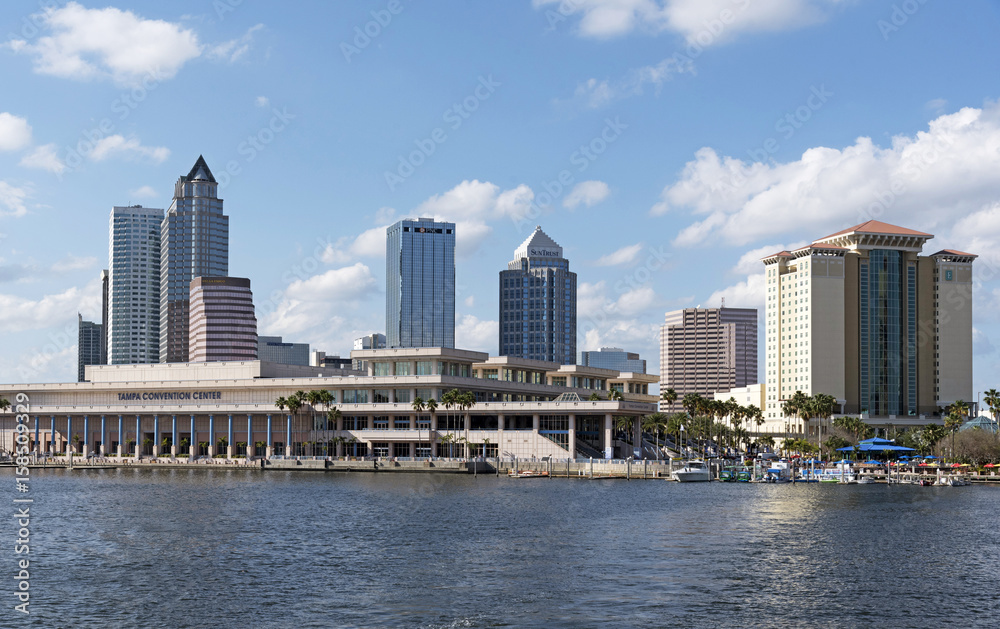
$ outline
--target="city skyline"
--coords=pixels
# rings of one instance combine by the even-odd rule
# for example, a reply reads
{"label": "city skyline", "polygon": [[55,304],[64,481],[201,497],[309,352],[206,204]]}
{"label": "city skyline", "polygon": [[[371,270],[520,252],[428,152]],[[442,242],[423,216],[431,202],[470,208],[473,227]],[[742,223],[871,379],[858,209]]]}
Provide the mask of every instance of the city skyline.
{"label": "city skyline", "polygon": [[[0,381],[72,381],[76,349],[76,313],[98,322],[106,208],[134,204],[167,207],[172,182],[203,154],[239,219],[232,222],[230,274],[253,278],[262,332],[344,355],[355,338],[384,328],[384,228],[405,215],[457,222],[456,346],[495,353],[499,331],[496,271],[537,223],[558,236],[580,277],[577,353],[614,345],[652,359],[663,312],[700,305],[763,308],[764,278],[760,257],[873,218],[936,234],[935,247],[978,253],[973,313],[975,392],[991,387],[999,375],[995,240],[1000,230],[996,105],[997,44],[986,36],[1000,21],[996,5],[976,1],[960,14],[929,2],[900,19],[892,2],[844,3],[784,0],[769,8],[736,2],[731,16],[712,3],[652,2],[643,10],[596,1],[571,5],[525,1],[493,6],[403,4],[386,26],[372,20],[386,7],[303,5],[306,21],[255,6],[183,2],[167,7],[72,4],[46,12],[33,2],[14,3],[5,21],[2,78],[19,88],[0,100]],[[145,54],[112,35],[122,24],[163,29]],[[99,32],[85,43],[78,37],[83,24]],[[54,46],[45,57],[41,38]]]}

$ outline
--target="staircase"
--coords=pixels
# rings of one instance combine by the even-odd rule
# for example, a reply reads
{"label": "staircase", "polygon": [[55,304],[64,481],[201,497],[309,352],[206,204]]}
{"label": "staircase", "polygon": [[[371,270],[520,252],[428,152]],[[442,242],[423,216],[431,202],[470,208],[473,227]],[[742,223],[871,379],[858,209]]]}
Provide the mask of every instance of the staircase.
{"label": "staircase", "polygon": [[576,456],[579,457],[585,458],[604,459],[604,454],[586,443],[578,440],[576,442]]}

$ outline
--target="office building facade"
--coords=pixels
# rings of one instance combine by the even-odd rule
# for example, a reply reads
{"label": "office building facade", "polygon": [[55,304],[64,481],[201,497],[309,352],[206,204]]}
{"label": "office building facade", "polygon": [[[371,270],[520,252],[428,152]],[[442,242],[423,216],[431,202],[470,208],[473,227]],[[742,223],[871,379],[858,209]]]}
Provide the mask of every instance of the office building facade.
{"label": "office building facade", "polygon": [[292,343],[284,342],[281,336],[258,336],[258,359],[262,361],[284,364],[310,366],[310,346],[306,343]]}
{"label": "office building facade", "polygon": [[174,197],[161,225],[159,362],[188,362],[189,341],[190,283],[196,277],[224,277],[228,275],[229,220],[223,213],[223,200],[218,198],[218,185],[203,157],[199,157],[188,175],[180,177],[175,185]]}
{"label": "office building facade", "polygon": [[758,315],[755,308],[717,308],[690,308],[666,313],[660,336],[660,390],[673,389],[679,398],[671,405],[661,400],[660,407],[662,412],[678,412],[683,410],[682,400],[685,395],[696,394],[709,399],[716,394],[758,383],[757,363]]}
{"label": "office building facade", "polygon": [[78,382],[85,382],[85,367],[89,365],[101,365],[101,344],[103,335],[101,324],[83,320],[82,316],[78,314]]}
{"label": "office building facade", "polygon": [[455,344],[455,224],[421,218],[402,220],[387,228],[386,269],[386,340],[388,348],[411,347],[436,347],[453,348]]}
{"label": "office building facade", "polygon": [[766,286],[767,402],[765,417],[775,429],[804,434],[813,428],[782,414],[782,404],[799,390],[808,395],[825,393],[837,399],[839,412],[861,415],[876,425],[921,425],[935,420],[941,409],[959,400],[972,401],[972,268],[976,255],[947,249],[928,256],[919,255],[931,234],[872,220],[820,239],[796,251],[783,251],[764,258]]}
{"label": "office building facade", "polygon": [[138,364],[159,362],[160,338],[161,226],[164,214],[162,209],[146,208],[137,206],[113,206],[110,218],[107,314],[107,356],[105,362],[109,364]]}
{"label": "office building facade", "polygon": [[499,285],[500,306],[499,355],[568,364],[576,364],[577,301],[577,275],[569,270],[569,263],[563,254],[563,249],[538,227],[515,251],[513,259],[506,270],[500,272]]}
{"label": "office building facade", "polygon": [[622,372],[646,373],[646,361],[636,353],[627,352],[620,348],[608,347],[603,347],[596,351],[581,351],[581,365],[601,368],[612,369]]}
{"label": "office building facade", "polygon": [[190,284],[190,305],[189,362],[229,362],[257,360],[257,324],[249,279],[230,277],[195,277]]}
{"label": "office building facade", "polygon": [[356,339],[354,340],[353,349],[356,350],[382,349],[386,349],[386,335],[378,333],[373,333]]}

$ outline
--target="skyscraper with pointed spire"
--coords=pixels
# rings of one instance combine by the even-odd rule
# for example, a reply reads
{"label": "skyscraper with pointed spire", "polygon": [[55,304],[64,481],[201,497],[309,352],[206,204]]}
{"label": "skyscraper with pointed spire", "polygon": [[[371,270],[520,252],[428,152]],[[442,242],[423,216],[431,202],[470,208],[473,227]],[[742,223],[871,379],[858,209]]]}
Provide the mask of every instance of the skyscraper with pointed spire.
{"label": "skyscraper with pointed spire", "polygon": [[538,227],[516,250],[507,270],[500,272],[500,311],[499,354],[504,355],[567,364],[576,364],[577,298],[577,275],[569,270],[569,264],[563,253],[563,249]]}
{"label": "skyscraper with pointed spire", "polygon": [[175,185],[174,198],[161,224],[160,295],[160,362],[189,362],[189,302],[191,281],[196,277],[228,277],[229,220],[223,213],[223,200],[217,197],[218,184],[203,157],[199,156],[189,174],[180,177]]}

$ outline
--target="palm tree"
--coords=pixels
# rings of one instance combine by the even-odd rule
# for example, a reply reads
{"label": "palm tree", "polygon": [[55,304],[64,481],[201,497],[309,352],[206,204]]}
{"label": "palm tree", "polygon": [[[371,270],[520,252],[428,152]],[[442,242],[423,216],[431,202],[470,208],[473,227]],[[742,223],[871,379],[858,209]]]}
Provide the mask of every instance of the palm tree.
{"label": "palm tree", "polygon": [[602,399],[600,395],[595,391],[589,396],[588,401],[599,401]]}
{"label": "palm tree", "polygon": [[955,434],[964,422],[965,415],[969,412],[968,404],[960,399],[948,407],[948,414],[944,421],[945,429],[951,432],[951,456],[954,457],[954,444]]}
{"label": "palm tree", "polygon": [[0,412],[6,412],[10,407],[11,406],[9,401],[4,398],[0,397]]}
{"label": "palm tree", "polygon": [[[817,437],[817,442],[821,444],[822,435],[821,431],[823,422],[827,420],[832,416],[836,406],[836,398],[828,394],[822,393],[816,393],[812,398],[812,410],[816,417],[820,418],[820,432]],[[822,446],[820,449],[820,457],[822,460]]]}
{"label": "palm tree", "polygon": [[467,411],[471,410],[476,404],[475,394],[470,391],[467,391],[458,395],[459,404],[465,415],[464,420],[465,438],[467,444],[469,439],[469,434],[471,423],[471,417]]}
{"label": "palm tree", "polygon": [[656,446],[657,460],[659,460],[660,451],[658,439],[660,431],[666,426],[666,416],[661,413],[657,412],[645,416],[642,421],[642,431],[654,433]]}
{"label": "palm tree", "polygon": [[418,428],[418,437],[417,448],[419,448],[420,440],[419,436],[420,434],[419,423],[420,419],[419,414],[424,410],[425,406],[424,400],[420,396],[416,396],[414,400],[412,401],[411,406],[415,413],[415,424]]}
{"label": "palm tree", "polygon": [[[998,413],[1000,413],[1000,393],[995,389],[990,389],[985,392],[984,401],[990,410],[993,417],[994,422],[998,422]],[[1,401],[0,405],[2,405]]]}
{"label": "palm tree", "polygon": [[669,388],[664,391],[662,391],[660,396],[662,401],[666,401],[670,406],[677,400],[678,396],[673,388]]}
{"label": "palm tree", "polygon": [[667,432],[675,435],[675,444],[678,454],[683,454],[683,449],[684,445],[681,442],[681,433],[687,416],[683,413],[675,413],[670,416],[665,429]]}
{"label": "palm tree", "polygon": [[455,388],[444,393],[441,398],[441,403],[445,408],[447,412],[448,422],[447,430],[451,430],[451,416],[450,412],[451,408],[457,404],[458,391]]}
{"label": "palm tree", "polygon": [[610,389],[608,392],[608,401],[618,401],[622,400],[622,393],[616,389]]}
{"label": "palm tree", "polygon": [[[436,428],[434,420],[436,416],[436,412],[438,405],[437,401],[432,397],[425,402],[426,409],[430,412],[432,421],[430,428]],[[433,455],[433,444],[435,433],[435,431],[429,429],[429,446]]]}
{"label": "palm tree", "polygon": [[633,417],[622,415],[614,416],[614,421],[615,429],[625,434],[627,438],[623,440],[631,444],[632,437],[630,436],[633,424]]}

